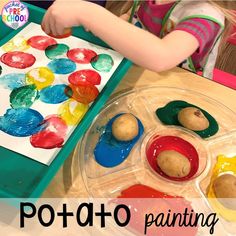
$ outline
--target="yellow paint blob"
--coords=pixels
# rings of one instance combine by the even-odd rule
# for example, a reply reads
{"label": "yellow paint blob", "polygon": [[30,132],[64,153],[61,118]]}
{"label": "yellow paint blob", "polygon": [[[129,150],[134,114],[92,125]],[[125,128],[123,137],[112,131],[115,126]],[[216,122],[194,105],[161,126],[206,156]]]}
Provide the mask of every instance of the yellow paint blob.
{"label": "yellow paint blob", "polygon": [[46,67],[40,67],[30,70],[26,75],[26,80],[27,84],[34,84],[38,90],[40,90],[48,86],[52,85],[52,84],[54,81],[55,77],[52,71]]}
{"label": "yellow paint blob", "polygon": [[87,111],[89,107],[87,104],[83,104],[76,101],[72,99],[69,99],[60,106],[58,110],[58,115],[65,121],[67,125],[75,125],[79,123]]}
{"label": "yellow paint blob", "polygon": [[18,36],[12,39],[2,46],[2,47],[5,52],[16,51],[25,51],[31,47],[27,44],[27,40],[22,36]]}
{"label": "yellow paint blob", "polygon": [[218,201],[214,191],[213,185],[216,178],[223,174],[231,174],[235,176],[236,176],[236,156],[229,158],[223,155],[219,155],[217,158],[217,162],[214,167],[210,183],[208,187],[207,193],[208,199],[215,211],[224,218],[229,221],[233,221],[236,222],[236,210],[232,210],[224,206]]}

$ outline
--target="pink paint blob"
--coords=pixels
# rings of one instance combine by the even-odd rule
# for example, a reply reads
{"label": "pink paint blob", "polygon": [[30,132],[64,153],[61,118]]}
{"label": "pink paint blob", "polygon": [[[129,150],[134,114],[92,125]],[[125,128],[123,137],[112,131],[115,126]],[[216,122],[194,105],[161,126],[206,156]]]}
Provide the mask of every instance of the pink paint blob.
{"label": "pink paint blob", "polygon": [[45,129],[31,136],[30,141],[31,145],[36,148],[50,149],[62,147],[64,142],[67,130],[67,126],[64,120],[63,120],[59,117],[57,115],[53,115],[51,116],[47,116],[42,125],[47,127]]}
{"label": "pink paint blob", "polygon": [[[160,175],[168,179],[176,181],[185,181],[189,180],[195,175],[198,170],[199,164],[199,159],[198,154],[194,146],[185,140],[181,138],[173,136],[159,136],[157,135],[149,141],[147,146],[146,149],[146,157],[151,168]],[[156,160],[161,152],[166,150],[173,150],[178,152],[184,156],[189,160],[191,167],[191,169],[189,175],[180,178],[167,176],[160,168],[157,164]]]}
{"label": "pink paint blob", "polygon": [[97,53],[92,50],[83,48],[74,48],[76,49],[72,49],[67,52],[67,57],[71,60],[77,63],[83,64],[87,64],[90,63],[93,58],[97,56]]}
{"label": "pink paint blob", "polygon": [[27,40],[27,42],[30,46],[39,50],[44,50],[49,46],[56,44],[57,44],[57,41],[54,39],[50,37],[46,36],[33,36]]}
{"label": "pink paint blob", "polygon": [[89,69],[83,69],[85,70],[80,70],[73,73],[68,77],[69,82],[74,85],[87,85],[91,84],[94,85],[99,85],[101,82],[101,78],[100,74],[93,70]]}
{"label": "pink paint blob", "polygon": [[14,51],[12,52],[8,52],[3,54],[0,59],[2,63],[6,64],[7,66],[12,67],[19,69],[24,69],[28,67],[30,67],[35,63],[36,59],[32,54],[22,52],[18,51]]}

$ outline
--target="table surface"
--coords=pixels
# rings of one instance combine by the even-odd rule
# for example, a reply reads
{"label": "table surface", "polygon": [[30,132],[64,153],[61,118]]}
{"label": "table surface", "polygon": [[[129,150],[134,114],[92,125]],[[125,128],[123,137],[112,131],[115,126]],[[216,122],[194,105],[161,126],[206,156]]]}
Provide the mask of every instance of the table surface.
{"label": "table surface", "polygon": [[[222,103],[230,108],[236,113],[236,94],[235,90],[230,89],[214,82],[196,75],[185,70],[179,68],[175,68],[171,70],[165,72],[159,73],[155,73],[151,71],[143,69],[137,66],[133,66],[128,72],[112,95],[113,97],[121,93],[130,89],[136,88],[140,86],[166,86],[179,88],[192,90],[206,95]],[[43,194],[42,197],[52,198],[65,198],[69,197],[84,198],[89,197],[87,192],[80,173],[78,162],[78,156],[73,156],[73,153],[72,153],[52,181]]]}

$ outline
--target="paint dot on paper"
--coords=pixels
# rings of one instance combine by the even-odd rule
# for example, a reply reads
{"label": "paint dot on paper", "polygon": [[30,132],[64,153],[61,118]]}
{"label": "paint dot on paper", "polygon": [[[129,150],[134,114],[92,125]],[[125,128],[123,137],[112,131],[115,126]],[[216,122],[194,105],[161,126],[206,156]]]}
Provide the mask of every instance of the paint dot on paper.
{"label": "paint dot on paper", "polygon": [[67,126],[64,120],[63,120],[59,117],[55,115],[51,115],[53,116],[46,117],[44,121],[43,122],[45,129],[31,136],[30,141],[31,145],[36,148],[50,149],[62,147],[64,142],[67,130]]}
{"label": "paint dot on paper", "polygon": [[30,38],[29,38],[27,42],[30,46],[36,49],[41,50],[45,50],[48,46],[52,45],[57,44],[57,41],[54,39],[50,37],[46,36],[34,36]]}
{"label": "paint dot on paper", "polygon": [[36,59],[32,54],[22,52],[18,51],[13,51],[15,52],[11,52],[5,53],[1,56],[0,60],[5,64],[10,67],[13,67],[19,69],[23,69],[29,67],[30,67],[35,63]]}
{"label": "paint dot on paper", "polygon": [[97,55],[97,53],[92,50],[83,48],[74,48],[76,49],[72,49],[68,51],[67,55],[69,59],[77,63],[83,64],[87,64],[91,62],[92,58],[96,57]]}
{"label": "paint dot on paper", "polygon": [[70,89],[68,90],[67,88],[65,91],[67,95],[68,96],[81,103],[88,104],[95,100],[99,94],[99,90],[93,85],[74,85],[70,84],[69,87]]}
{"label": "paint dot on paper", "polygon": [[57,85],[49,86],[45,88],[40,91],[40,100],[43,102],[50,104],[57,104],[65,101],[69,99],[70,98],[66,95],[65,90],[66,88],[69,89],[66,84],[59,84]]}
{"label": "paint dot on paper", "polygon": [[101,78],[100,74],[93,70],[89,69],[83,69],[85,70],[80,70],[73,73],[68,77],[69,82],[74,85],[87,85],[91,84],[94,85],[99,85],[101,82]]}
{"label": "paint dot on paper", "polygon": [[101,135],[97,144],[94,150],[94,154],[96,162],[101,165],[105,167],[114,167],[122,163],[128,157],[130,152],[134,146],[138,141],[142,135],[144,131],[144,128],[140,120],[136,118],[138,122],[139,130],[138,135],[133,139],[129,141],[119,141],[114,138],[112,134],[112,125],[115,119],[122,115],[123,114],[119,114],[115,116],[106,124],[105,130]]}
{"label": "paint dot on paper", "polygon": [[101,72],[109,72],[112,68],[114,64],[114,62],[111,56],[107,54],[100,54],[98,55],[92,59],[91,64],[93,68]]}
{"label": "paint dot on paper", "polygon": [[74,125],[78,124],[83,117],[87,111],[89,107],[87,104],[83,104],[76,101],[72,99],[71,99],[61,104],[61,105],[58,110],[58,115],[65,121],[67,125]]}
{"label": "paint dot on paper", "polygon": [[21,73],[9,73],[11,74],[7,74],[1,77],[0,78],[0,85],[3,85],[4,88],[13,90],[13,89],[21,87],[25,85],[26,85],[26,83],[25,74]]}
{"label": "paint dot on paper", "polygon": [[26,80],[27,84],[34,84],[37,88],[39,90],[46,87],[50,85],[54,82],[55,77],[52,71],[46,67],[39,67],[31,70],[26,74]]}
{"label": "paint dot on paper", "polygon": [[11,107],[14,108],[19,108],[23,107],[27,108],[31,107],[34,102],[38,99],[39,95],[35,85],[25,85],[27,86],[20,87],[13,90],[10,95],[10,99]]}
{"label": "paint dot on paper", "polygon": [[56,44],[54,45],[48,46],[45,50],[45,55],[50,59],[54,59],[65,55],[69,49],[69,48],[70,47],[65,44]]}
{"label": "paint dot on paper", "polygon": [[10,135],[18,137],[24,137],[29,136],[39,131],[40,130],[40,126],[43,120],[43,116],[37,111],[29,108],[19,108],[17,109],[8,109],[6,113],[2,116],[0,118],[0,130]]}
{"label": "paint dot on paper", "polygon": [[76,64],[72,61],[68,59],[64,58],[59,58],[61,59],[55,59],[50,62],[49,62],[48,66],[52,71],[53,72],[56,74],[68,74],[76,70]]}
{"label": "paint dot on paper", "polygon": [[27,40],[22,36],[17,36],[19,37],[16,37],[12,39],[2,46],[2,47],[5,52],[16,51],[24,51],[30,48],[31,47],[27,44]]}

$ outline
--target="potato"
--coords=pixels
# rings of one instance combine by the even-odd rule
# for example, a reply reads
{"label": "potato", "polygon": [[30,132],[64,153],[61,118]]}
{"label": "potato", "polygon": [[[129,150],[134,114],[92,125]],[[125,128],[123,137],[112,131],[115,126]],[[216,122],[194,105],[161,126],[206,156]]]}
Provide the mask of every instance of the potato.
{"label": "potato", "polygon": [[195,107],[189,107],[182,109],[178,114],[178,120],[182,126],[183,126],[188,129],[195,131],[201,131],[207,129],[209,126],[209,122],[202,112],[202,111]]}
{"label": "potato", "polygon": [[[215,179],[213,183],[213,189],[216,196],[222,204],[226,207],[231,209],[236,210],[236,176],[235,176],[231,174],[223,174]],[[228,197],[228,201],[227,199]]]}
{"label": "potato", "polygon": [[122,115],[115,119],[112,125],[112,133],[115,138],[120,141],[129,141],[133,139],[138,135],[139,129],[138,122],[135,116],[131,115],[133,114],[125,113],[127,114],[122,114]]}
{"label": "potato", "polygon": [[157,164],[163,172],[167,175],[171,177],[175,177],[180,178],[185,177],[189,174],[191,169],[191,165],[188,159],[183,155],[176,151],[172,150],[165,150],[167,151],[163,151],[158,155],[157,160]]}

